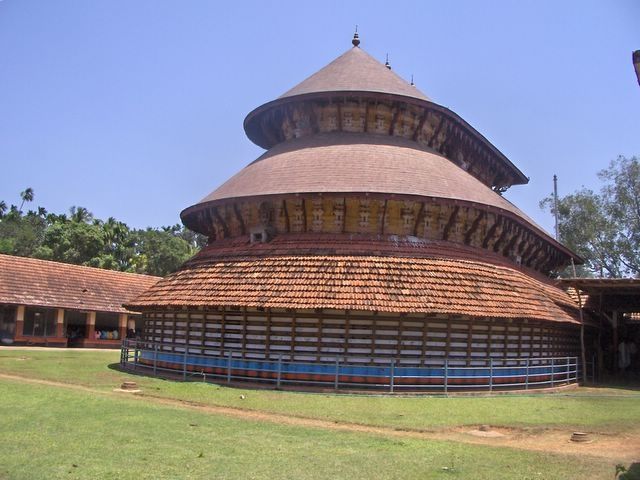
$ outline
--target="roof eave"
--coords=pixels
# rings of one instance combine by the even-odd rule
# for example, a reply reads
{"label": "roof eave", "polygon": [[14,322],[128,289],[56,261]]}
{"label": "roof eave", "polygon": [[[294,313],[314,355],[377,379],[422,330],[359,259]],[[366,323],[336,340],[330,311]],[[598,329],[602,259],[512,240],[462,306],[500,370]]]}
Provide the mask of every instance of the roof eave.
{"label": "roof eave", "polygon": [[471,125],[453,111],[434,102],[413,97],[383,92],[352,90],[343,90],[345,91],[316,92],[280,98],[266,103],[251,111],[245,118],[243,125],[247,137],[255,144],[267,150],[275,144],[262,135],[259,125],[259,118],[270,110],[289,103],[300,102],[318,99],[328,99],[338,97],[363,96],[379,100],[399,101],[440,112],[456,122],[463,128],[470,132],[476,139],[487,147],[510,171],[513,176],[509,185],[521,185],[529,183],[529,178],[483,135]]}

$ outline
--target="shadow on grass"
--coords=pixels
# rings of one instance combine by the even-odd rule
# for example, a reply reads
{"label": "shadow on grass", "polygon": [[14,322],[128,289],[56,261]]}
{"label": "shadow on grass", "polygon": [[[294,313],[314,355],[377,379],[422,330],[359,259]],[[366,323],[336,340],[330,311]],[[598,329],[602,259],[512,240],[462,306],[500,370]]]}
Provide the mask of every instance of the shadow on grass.
{"label": "shadow on grass", "polygon": [[631,376],[612,376],[605,378],[601,381],[593,383],[590,383],[586,386],[597,388],[607,388],[612,389],[627,390],[640,391],[640,376],[636,375]]}
{"label": "shadow on grass", "polygon": [[632,463],[629,468],[622,471],[619,476],[615,477],[619,480],[640,480],[640,463]]}

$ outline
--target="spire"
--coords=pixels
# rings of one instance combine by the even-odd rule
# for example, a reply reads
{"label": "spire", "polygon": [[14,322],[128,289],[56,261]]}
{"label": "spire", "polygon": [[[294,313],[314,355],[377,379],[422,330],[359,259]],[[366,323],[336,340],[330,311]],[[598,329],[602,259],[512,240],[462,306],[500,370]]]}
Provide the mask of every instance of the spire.
{"label": "spire", "polygon": [[360,41],[358,33],[358,28],[356,24],[355,31],[352,41],[352,45],[355,47],[358,47],[360,43]]}
{"label": "spire", "polygon": [[389,61],[389,57],[388,53],[386,54],[386,58],[385,67],[390,70],[391,70],[391,67]]}
{"label": "spire", "polygon": [[410,84],[411,86],[415,86],[414,81],[414,77],[412,73],[411,75],[411,80]]}

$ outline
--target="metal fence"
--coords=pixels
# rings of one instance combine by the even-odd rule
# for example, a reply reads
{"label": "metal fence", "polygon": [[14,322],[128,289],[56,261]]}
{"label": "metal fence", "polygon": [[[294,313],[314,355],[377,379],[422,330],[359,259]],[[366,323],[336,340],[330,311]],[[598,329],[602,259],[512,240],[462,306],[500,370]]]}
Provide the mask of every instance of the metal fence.
{"label": "metal fence", "polygon": [[380,363],[381,359],[369,359],[361,357],[337,357],[331,361],[311,362],[292,360],[285,353],[274,359],[251,359],[238,350],[208,350],[208,354],[194,353],[183,346],[128,340],[123,340],[120,363],[124,369],[163,376],[231,383],[237,381],[268,383],[278,388],[288,385],[309,386],[335,389],[372,389],[392,392],[403,391],[428,391],[439,392],[462,391],[527,390],[531,388],[547,388],[578,382],[580,371],[578,357],[514,358],[472,358],[473,366],[466,365],[466,359],[456,358],[439,358],[429,359],[430,364],[423,366],[406,365],[406,359]]}

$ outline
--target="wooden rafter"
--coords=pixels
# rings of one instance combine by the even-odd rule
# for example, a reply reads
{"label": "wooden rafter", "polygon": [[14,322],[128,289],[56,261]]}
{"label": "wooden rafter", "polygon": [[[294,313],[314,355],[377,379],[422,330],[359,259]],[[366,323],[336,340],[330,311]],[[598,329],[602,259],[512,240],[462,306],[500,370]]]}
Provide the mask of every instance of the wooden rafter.
{"label": "wooden rafter", "polygon": [[524,265],[530,266],[534,263],[543,247],[544,246],[540,245],[538,247],[534,249],[534,250],[530,256],[525,262],[522,262],[526,264]]}
{"label": "wooden rafter", "polygon": [[317,115],[312,105],[308,103],[308,107],[307,110],[309,118],[311,130],[315,133],[319,133],[320,129],[318,120]]}
{"label": "wooden rafter", "polygon": [[448,153],[448,149],[451,142],[454,136],[454,133],[456,130],[455,126],[451,123],[448,123],[445,135],[445,139],[444,141],[438,150],[443,154],[443,155]]}
{"label": "wooden rafter", "polygon": [[230,236],[230,232],[228,227],[226,223],[221,216],[217,208],[214,207],[212,212],[217,223],[218,222],[219,223],[223,230],[224,237],[227,238]]}
{"label": "wooden rafter", "polygon": [[380,235],[384,235],[384,228],[386,216],[387,208],[387,204],[388,202],[386,198],[384,201],[382,215],[380,225]]}
{"label": "wooden rafter", "polygon": [[464,241],[465,245],[469,245],[473,235],[477,230],[481,222],[486,215],[486,211],[481,211],[474,220],[471,226],[465,234]]}
{"label": "wooden rafter", "polygon": [[306,205],[305,200],[303,197],[301,200],[302,215],[303,225],[303,232],[307,232],[307,222]]}
{"label": "wooden rafter", "polygon": [[526,261],[529,257],[536,245],[535,239],[531,239],[531,241],[525,251],[521,254],[522,262],[522,263],[526,263]]}
{"label": "wooden rafter", "polygon": [[419,135],[422,130],[427,119],[429,114],[429,110],[425,110],[416,128],[412,137],[413,142],[418,140]]}
{"label": "wooden rafter", "polygon": [[493,224],[489,229],[483,240],[482,246],[483,248],[487,248],[490,240],[494,235],[496,231],[496,230],[502,223],[502,217],[498,216]]}
{"label": "wooden rafter", "polygon": [[241,234],[241,235],[245,235],[246,233],[246,227],[240,211],[238,206],[235,202],[233,205],[233,210],[236,218],[240,226]]}
{"label": "wooden rafter", "polygon": [[523,233],[522,238],[518,245],[517,250],[518,255],[522,255],[523,251],[526,246],[529,239],[529,234],[530,233],[527,232]]}
{"label": "wooden rafter", "polygon": [[509,253],[513,248],[518,240],[522,234],[522,230],[518,230],[518,232],[512,236],[511,240],[510,240],[504,248],[502,252],[503,255],[507,256]]}
{"label": "wooden rafter", "polygon": [[282,207],[285,218],[285,229],[287,233],[290,233],[290,220],[287,207],[287,202],[283,198],[282,203]]}
{"label": "wooden rafter", "polygon": [[401,113],[401,109],[399,105],[398,104],[394,104],[392,118],[391,123],[389,129],[389,135],[393,135],[395,130],[395,127],[399,118]]}
{"label": "wooden rafter", "polygon": [[460,209],[460,207],[459,206],[455,206],[444,229],[442,239],[446,241],[449,237],[450,231],[454,224]]}
{"label": "wooden rafter", "polygon": [[416,236],[418,235],[418,230],[420,222],[423,220],[425,213],[426,207],[425,202],[422,202],[419,209],[415,222],[413,230],[413,235]]}
{"label": "wooden rafter", "polygon": [[500,248],[500,245],[504,242],[507,236],[511,231],[510,225],[508,224],[503,226],[504,227],[499,237],[496,241],[493,246],[493,251],[497,253]]}
{"label": "wooden rafter", "polygon": [[369,102],[366,102],[365,111],[365,116],[363,129],[364,133],[367,133],[368,129],[369,116],[370,104]]}
{"label": "wooden rafter", "polygon": [[440,121],[434,132],[432,136],[429,140],[428,142],[428,146],[432,148],[434,147],[434,144],[441,131],[443,127],[444,123],[446,123],[444,116],[440,116]]}

